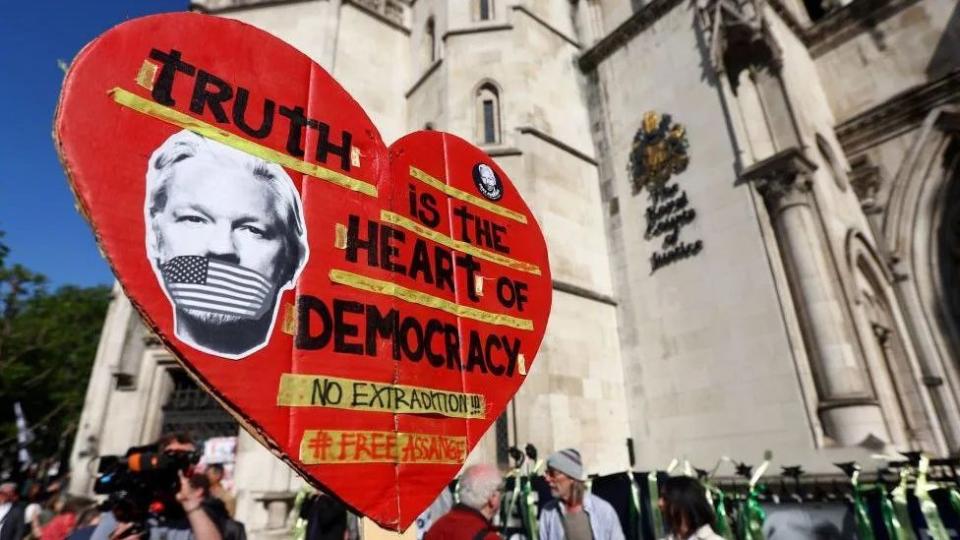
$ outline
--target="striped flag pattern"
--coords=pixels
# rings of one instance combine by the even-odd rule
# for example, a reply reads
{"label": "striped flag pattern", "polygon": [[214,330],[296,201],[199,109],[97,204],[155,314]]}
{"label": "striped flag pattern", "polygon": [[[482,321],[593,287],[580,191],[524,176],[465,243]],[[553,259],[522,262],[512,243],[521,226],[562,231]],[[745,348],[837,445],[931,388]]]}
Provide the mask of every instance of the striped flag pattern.
{"label": "striped flag pattern", "polygon": [[259,273],[241,266],[201,256],[177,256],[160,267],[167,289],[175,304],[179,307],[252,319],[259,319],[265,310],[271,303],[268,298],[273,288],[271,283]]}
{"label": "striped flag pattern", "polygon": [[33,440],[32,434],[28,427],[22,408],[21,403],[18,401],[14,403],[14,410],[16,422],[17,432],[18,460],[24,470],[32,461],[27,445]]}

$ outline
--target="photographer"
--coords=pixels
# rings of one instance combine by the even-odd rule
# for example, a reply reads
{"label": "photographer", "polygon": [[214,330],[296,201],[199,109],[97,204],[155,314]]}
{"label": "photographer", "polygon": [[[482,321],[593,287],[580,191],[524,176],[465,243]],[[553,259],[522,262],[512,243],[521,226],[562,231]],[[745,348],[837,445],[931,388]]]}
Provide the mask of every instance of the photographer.
{"label": "photographer", "polygon": [[[154,500],[145,503],[150,508],[126,508],[122,510],[114,506],[113,512],[105,512],[90,540],[223,540],[219,524],[226,514],[211,509],[205,502],[208,494],[203,483],[193,480],[191,466],[184,466],[182,456],[190,456],[198,451],[192,439],[184,434],[167,434],[156,443],[155,450],[176,464],[177,485],[176,490],[153,492]],[[135,516],[150,514],[146,519],[138,520]],[[196,458],[190,457],[192,463],[196,462]]]}

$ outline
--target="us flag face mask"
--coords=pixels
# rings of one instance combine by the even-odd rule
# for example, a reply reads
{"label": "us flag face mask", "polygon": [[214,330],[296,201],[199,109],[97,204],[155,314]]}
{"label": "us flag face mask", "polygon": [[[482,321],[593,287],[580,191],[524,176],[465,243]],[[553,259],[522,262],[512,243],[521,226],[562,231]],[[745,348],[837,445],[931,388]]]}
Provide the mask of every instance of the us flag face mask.
{"label": "us flag face mask", "polygon": [[273,286],[267,278],[252,270],[236,264],[202,256],[177,256],[160,267],[167,290],[176,307],[184,310],[205,312],[254,320],[261,318],[270,306]]}

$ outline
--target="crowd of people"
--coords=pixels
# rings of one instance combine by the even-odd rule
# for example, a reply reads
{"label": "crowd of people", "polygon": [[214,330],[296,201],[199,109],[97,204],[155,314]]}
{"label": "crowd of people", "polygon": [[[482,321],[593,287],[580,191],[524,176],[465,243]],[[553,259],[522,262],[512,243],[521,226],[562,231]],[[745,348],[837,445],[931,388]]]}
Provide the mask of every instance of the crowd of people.
{"label": "crowd of people", "polygon": [[[179,489],[160,505],[169,504],[164,519],[139,522],[128,520],[91,499],[68,496],[61,491],[61,482],[42,483],[32,479],[20,483],[8,482],[0,484],[0,540],[125,540],[246,540],[243,525],[233,519],[237,501],[223,485],[224,470],[221,464],[209,464],[201,472],[179,471]],[[617,513],[610,503],[590,492],[580,453],[575,449],[564,449],[551,454],[546,461],[544,476],[552,498],[542,506],[536,519],[539,540],[625,540]],[[486,463],[466,467],[456,485],[456,504],[433,522],[423,540],[496,540],[503,537],[502,516],[505,480],[497,467]],[[670,540],[718,540],[722,538],[713,531],[715,516],[702,484],[696,478],[672,477],[661,484],[659,507]],[[300,531],[295,527],[294,536],[299,540],[331,539],[347,540],[356,536],[357,531],[347,526],[347,509],[334,499],[316,493],[299,507]],[[175,434],[161,438],[156,445],[159,452],[194,452],[196,444],[187,435]]]}
{"label": "crowd of people", "polygon": [[[159,491],[150,503],[153,508],[114,510],[125,503],[108,498],[106,502],[66,494],[62,489],[63,479],[45,483],[35,475],[28,474],[19,482],[8,481],[0,484],[0,540],[120,540],[124,539],[203,540],[245,540],[246,534],[243,525],[233,519],[236,503],[234,496],[223,486],[224,470],[221,464],[209,464],[202,468],[179,471],[178,490],[165,494]],[[196,452],[197,446],[187,434],[170,434],[162,437],[155,445],[159,453],[181,452]],[[144,519],[128,519],[125,515],[141,515]],[[162,508],[162,518],[157,518],[158,508]]]}
{"label": "crowd of people", "polygon": [[[610,503],[588,491],[587,480],[580,453],[575,449],[564,449],[551,454],[546,462],[545,478],[553,498],[543,506],[539,513],[537,531],[540,540],[624,540],[625,536],[618,515]],[[505,486],[499,470],[491,465],[481,464],[467,467],[457,483],[457,503],[430,526],[424,536],[424,540],[495,540],[501,538],[496,522]],[[669,533],[667,540],[723,540],[713,529],[716,519],[703,486],[697,479],[686,477],[670,477],[660,487],[659,509]]]}
{"label": "crowd of people", "polygon": [[89,540],[89,533],[96,524],[99,516],[97,505],[90,499],[65,496],[60,491],[59,486],[55,486],[51,489],[43,489],[36,483],[24,482],[22,486],[14,482],[5,482],[0,485],[0,540],[21,540],[25,539],[40,540]]}

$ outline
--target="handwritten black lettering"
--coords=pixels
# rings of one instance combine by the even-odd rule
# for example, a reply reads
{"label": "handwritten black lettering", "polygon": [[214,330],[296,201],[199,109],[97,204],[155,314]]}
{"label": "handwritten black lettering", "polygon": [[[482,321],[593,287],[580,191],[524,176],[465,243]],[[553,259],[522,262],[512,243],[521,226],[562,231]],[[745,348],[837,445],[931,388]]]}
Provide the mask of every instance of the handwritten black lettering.
{"label": "handwritten black lettering", "polygon": [[[422,321],[416,317],[404,314],[397,308],[382,310],[376,305],[341,299],[334,299],[328,303],[317,296],[301,295],[297,301],[298,320],[295,346],[302,351],[322,350],[332,346],[334,352],[350,355],[389,359],[393,361],[419,362],[425,356],[430,367],[434,368],[510,377],[514,374],[521,345],[521,339],[471,329],[464,334],[468,346],[465,361],[461,358],[461,335],[457,325],[432,318]],[[314,399],[330,399],[328,388],[314,389]],[[414,394],[404,398],[413,401]],[[388,353],[381,355],[381,348]]]}

